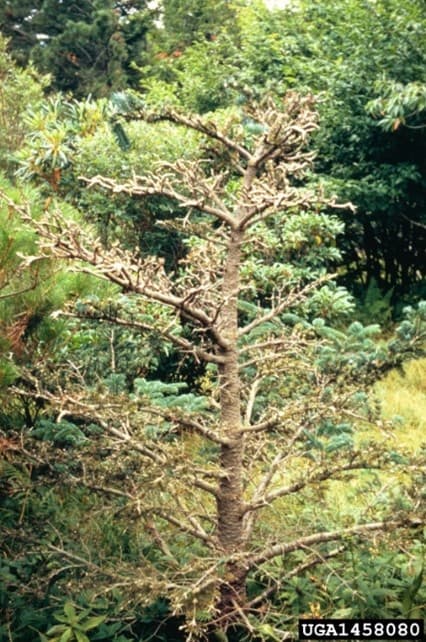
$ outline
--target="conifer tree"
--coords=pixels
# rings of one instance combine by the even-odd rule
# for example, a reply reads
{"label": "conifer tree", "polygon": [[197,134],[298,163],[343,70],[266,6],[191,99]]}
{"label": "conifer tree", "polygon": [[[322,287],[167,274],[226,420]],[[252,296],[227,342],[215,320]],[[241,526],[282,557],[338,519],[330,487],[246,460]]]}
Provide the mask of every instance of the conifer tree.
{"label": "conifer tree", "polygon": [[[87,231],[54,209],[43,220],[32,220],[29,211],[9,203],[39,232],[42,255],[72,262],[73,267],[116,285],[123,294],[114,305],[89,302],[80,305],[80,312],[94,319],[159,337],[205,367],[205,376],[199,390],[184,392],[182,384],[136,378],[130,398],[107,389],[87,389],[74,379],[65,387],[52,376],[48,388],[34,377],[32,393],[15,386],[15,394],[31,394],[49,404],[61,418],[78,418],[100,427],[115,463],[120,450],[124,474],[115,478],[110,467],[85,467],[78,482],[106,495],[120,496],[145,531],[161,559],[158,564],[142,552],[139,567],[124,566],[103,571],[118,584],[148,603],[155,596],[167,597],[175,614],[186,616],[183,626],[189,641],[210,633],[223,641],[236,623],[254,637],[268,626],[269,599],[279,585],[279,580],[255,597],[248,592],[248,581],[275,558],[293,559],[289,576],[339,554],[349,538],[423,524],[423,515],[400,512],[391,504],[374,515],[357,515],[343,527],[329,529],[305,523],[293,530],[289,506],[293,498],[314,491],[319,495],[330,479],[349,480],[356,471],[380,468],[390,457],[373,442],[362,444],[355,439],[353,418],[366,422],[373,416],[364,391],[369,383],[399,358],[398,353],[413,350],[424,337],[425,305],[417,316],[412,309],[396,340],[378,346],[371,338],[377,328],[351,324],[346,332],[331,327],[327,320],[352,311],[350,298],[336,286],[324,266],[338,257],[333,237],[339,230],[336,220],[321,213],[322,205],[338,207],[333,200],[302,185],[313,158],[306,145],[318,123],[313,98],[289,93],[279,106],[270,100],[246,107],[244,116],[233,115],[224,125],[173,110],[135,115],[152,123],[165,119],[198,132],[206,151],[203,160],[160,164],[154,172],[122,182],[101,176],[87,179],[88,187],[130,194],[137,199],[166,197],[182,210],[182,219],[169,222],[185,236],[188,250],[176,272],[167,272],[161,259],[125,250],[117,244],[107,248]],[[267,526],[274,507],[283,512],[280,529],[271,532]],[[419,506],[413,489],[413,506]]]}
{"label": "conifer tree", "polygon": [[56,90],[71,92],[76,96],[81,97],[89,95],[98,96],[108,95],[111,91],[126,88],[131,84],[133,73],[131,63],[138,63],[145,46],[145,37],[150,20],[145,0],[133,0],[129,2],[86,0],[75,2],[61,2],[57,0],[38,0],[34,2],[7,0],[0,9],[0,29],[6,37],[10,38],[10,49],[18,64],[25,65],[32,59],[42,71],[52,75],[52,87]]}

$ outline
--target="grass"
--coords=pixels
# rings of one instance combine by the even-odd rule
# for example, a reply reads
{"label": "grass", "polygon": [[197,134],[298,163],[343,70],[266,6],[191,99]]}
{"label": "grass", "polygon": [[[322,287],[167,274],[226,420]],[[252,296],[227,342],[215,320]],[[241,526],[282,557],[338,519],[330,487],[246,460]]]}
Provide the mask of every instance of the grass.
{"label": "grass", "polygon": [[[426,358],[409,362],[400,370],[394,369],[381,381],[374,386],[373,393],[380,402],[382,413],[382,427],[366,425],[358,435],[358,448],[364,442],[374,442],[392,451],[411,456],[419,456],[426,445]],[[349,483],[336,480],[330,481],[325,493],[327,506],[332,507],[339,518],[358,515],[373,510],[372,515],[385,498],[391,499],[393,495],[399,495],[403,487],[408,488],[412,483],[411,475],[402,469],[397,474],[393,471],[364,471],[355,476]]]}
{"label": "grass", "polygon": [[395,370],[389,373],[385,379],[375,386],[375,393],[382,405],[383,417],[394,422],[393,438],[396,442],[413,453],[421,449],[426,443],[426,358],[408,362],[401,371]]}

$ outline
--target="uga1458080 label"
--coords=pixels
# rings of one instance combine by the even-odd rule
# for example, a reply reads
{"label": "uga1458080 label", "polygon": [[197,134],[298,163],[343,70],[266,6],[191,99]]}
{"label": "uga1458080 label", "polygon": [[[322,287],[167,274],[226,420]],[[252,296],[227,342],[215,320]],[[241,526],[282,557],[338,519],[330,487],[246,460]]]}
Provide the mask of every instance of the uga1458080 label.
{"label": "uga1458080 label", "polygon": [[299,620],[299,640],[306,640],[401,640],[424,641],[424,622],[420,619],[376,619],[372,620],[324,619],[322,620],[314,619]]}

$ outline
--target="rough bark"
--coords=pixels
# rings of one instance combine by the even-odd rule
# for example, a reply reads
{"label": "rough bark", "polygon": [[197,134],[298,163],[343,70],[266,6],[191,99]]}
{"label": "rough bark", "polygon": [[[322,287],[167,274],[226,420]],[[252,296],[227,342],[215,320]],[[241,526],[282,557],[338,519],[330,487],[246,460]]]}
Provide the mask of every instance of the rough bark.
{"label": "rough bark", "polygon": [[233,602],[243,603],[245,595],[244,569],[232,559],[241,550],[243,534],[243,491],[242,474],[243,442],[240,379],[238,369],[238,352],[237,347],[238,325],[238,311],[237,307],[239,286],[239,276],[241,253],[242,231],[231,231],[222,287],[223,305],[218,321],[219,330],[228,345],[221,351],[225,361],[220,367],[221,434],[231,442],[221,445],[221,466],[225,474],[220,482],[217,503],[218,540],[220,548],[230,560],[226,568],[225,584],[222,585],[218,609],[222,614],[233,607]]}

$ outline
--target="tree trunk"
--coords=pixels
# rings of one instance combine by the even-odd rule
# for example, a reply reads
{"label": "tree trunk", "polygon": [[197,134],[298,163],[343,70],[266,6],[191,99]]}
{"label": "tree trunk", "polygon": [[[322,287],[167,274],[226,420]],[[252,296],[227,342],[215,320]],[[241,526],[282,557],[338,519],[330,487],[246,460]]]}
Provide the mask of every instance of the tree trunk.
{"label": "tree trunk", "polygon": [[[238,295],[240,283],[239,276],[243,231],[232,231],[229,242],[222,287],[223,305],[218,322],[218,329],[228,345],[220,351],[225,358],[225,362],[220,368],[221,433],[232,442],[221,447],[221,466],[224,474],[220,483],[217,504],[218,538],[220,547],[225,556],[234,556],[241,550],[243,538],[242,520],[243,496],[242,468],[243,444],[240,385],[237,342],[238,332]],[[242,604],[245,599],[245,568],[234,559],[227,564],[224,582],[221,589],[218,607],[222,616],[234,608],[233,603]]]}

